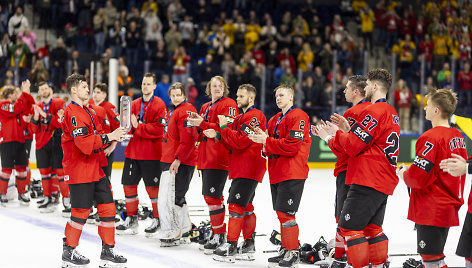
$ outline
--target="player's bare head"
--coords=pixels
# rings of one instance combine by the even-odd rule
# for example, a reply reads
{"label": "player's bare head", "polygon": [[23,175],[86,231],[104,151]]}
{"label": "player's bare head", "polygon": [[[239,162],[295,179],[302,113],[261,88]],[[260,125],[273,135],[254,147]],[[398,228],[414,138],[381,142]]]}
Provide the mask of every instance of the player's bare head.
{"label": "player's bare head", "polygon": [[42,81],[38,83],[38,94],[43,98],[49,98],[53,93],[52,87],[50,86],[48,82],[44,81]]}
{"label": "player's bare head", "polygon": [[10,99],[11,96],[15,94],[15,87],[10,85],[6,85],[8,86],[4,86],[4,88],[2,92],[2,96],[4,100]]}
{"label": "player's bare head", "polygon": [[384,69],[379,68],[369,71],[366,76],[367,82],[368,83],[373,84],[369,86],[374,86],[374,83],[382,92],[383,93],[388,93],[392,83],[392,75],[388,71]]}
{"label": "player's bare head", "polygon": [[186,100],[186,92],[185,87],[182,83],[178,82],[176,82],[169,87],[168,94],[170,98],[173,105],[176,106],[177,106]]}
{"label": "player's bare head", "polygon": [[107,97],[108,89],[107,85],[104,83],[96,83],[93,90],[93,99],[94,101],[97,105],[104,101]]}
{"label": "player's bare head", "polygon": [[236,99],[238,107],[243,109],[248,107],[254,105],[254,103],[256,95],[256,89],[253,85],[249,84],[244,84],[239,86],[236,96],[238,97]]}
{"label": "player's bare head", "polygon": [[141,86],[141,88],[143,96],[149,96],[153,94],[156,87],[156,76],[152,73],[146,73],[143,78]]}
{"label": "player's bare head", "polygon": [[145,75],[144,73],[143,79],[146,78],[152,78],[152,82],[155,86],[157,83],[157,79],[155,75],[156,74],[150,73],[146,73]]}
{"label": "player's bare head", "polygon": [[428,102],[427,106],[430,105],[438,108],[441,114],[442,119],[446,119],[450,117],[454,112],[458,103],[457,94],[450,89],[439,89],[437,90],[431,90],[427,96]]}
{"label": "player's bare head", "polygon": [[108,93],[108,88],[106,84],[104,83],[96,83],[94,87],[94,91],[96,90],[106,94]]}
{"label": "player's bare head", "polygon": [[186,91],[185,87],[182,83],[178,82],[174,83],[169,87],[168,93],[170,97],[172,91],[176,92],[180,91],[180,94],[185,97],[186,97]]}
{"label": "player's bare head", "polygon": [[274,91],[275,91],[276,103],[279,108],[282,109],[286,108],[288,106],[292,107],[293,103],[294,93],[294,88],[288,85],[281,85],[277,87],[276,87]]}
{"label": "player's bare head", "polygon": [[66,84],[68,92],[71,93],[71,89],[74,87],[77,88],[81,83],[82,82],[86,82],[86,79],[84,75],[80,75],[80,74],[75,73],[66,78]]}
{"label": "player's bare head", "polygon": [[366,77],[361,75],[353,75],[348,78],[348,82],[351,90],[358,90],[361,97],[365,97],[366,94],[365,89],[367,83],[366,82]]}
{"label": "player's bare head", "polygon": [[205,92],[210,98],[216,97],[218,98],[224,96],[228,96],[229,92],[229,88],[227,84],[225,79],[221,76],[213,76],[207,84]]}

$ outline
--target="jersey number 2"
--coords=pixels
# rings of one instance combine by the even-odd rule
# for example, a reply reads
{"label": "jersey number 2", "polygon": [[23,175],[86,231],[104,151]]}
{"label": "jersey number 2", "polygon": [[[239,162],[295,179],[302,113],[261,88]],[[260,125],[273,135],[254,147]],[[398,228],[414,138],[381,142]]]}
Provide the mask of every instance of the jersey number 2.
{"label": "jersey number 2", "polygon": [[384,150],[385,154],[389,157],[387,157],[390,164],[396,168],[397,164],[397,158],[399,157],[395,156],[395,155],[399,148],[399,138],[397,133],[396,132],[392,132],[387,139],[387,143],[389,144]]}

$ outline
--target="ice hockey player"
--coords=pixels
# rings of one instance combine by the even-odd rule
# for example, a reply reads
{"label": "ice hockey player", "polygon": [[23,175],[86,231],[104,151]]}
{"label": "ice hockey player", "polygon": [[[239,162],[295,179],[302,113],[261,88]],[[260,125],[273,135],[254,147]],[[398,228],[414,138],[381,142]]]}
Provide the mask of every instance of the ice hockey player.
{"label": "ice hockey player", "polygon": [[65,236],[63,240],[62,267],[83,267],[91,261],[79,253],[76,249],[78,245],[82,230],[89,214],[94,201],[98,203],[97,208],[101,221],[98,227],[98,232],[102,241],[102,249],[100,257],[100,267],[125,267],[127,260],[114,252],[115,220],[115,207],[109,183],[101,167],[106,165],[106,159],[102,151],[110,141],[123,139],[126,130],[121,127],[108,134],[101,134],[102,130],[97,127],[98,118],[92,108],[88,108],[89,94],[88,86],[84,76],[77,74],[73,74],[66,79],[67,88],[70,94],[72,102],[65,109],[62,127],[63,131],[62,142],[64,153],[63,163],[66,180],[69,185],[71,200],[71,216],[65,227]]}
{"label": "ice hockey player", "polygon": [[13,168],[16,172],[16,182],[19,202],[23,205],[29,205],[30,199],[25,193],[26,185],[26,167],[28,163],[27,154],[25,144],[25,137],[23,128],[19,120],[20,114],[26,110],[30,110],[32,106],[35,102],[33,97],[29,94],[30,84],[28,80],[22,82],[21,91],[12,86],[5,86],[2,92],[4,100],[0,101],[0,122],[2,130],[1,152],[1,162],[2,170],[0,176],[0,204],[4,206],[8,204],[8,200],[6,196],[7,192],[8,184]]}
{"label": "ice hockey player", "polygon": [[154,74],[150,73],[146,73],[143,78],[141,87],[142,91],[142,97],[137,99],[132,102],[132,111],[131,120],[132,128],[130,132],[132,136],[125,151],[125,162],[122,175],[122,180],[125,196],[127,217],[124,223],[116,227],[118,234],[138,234],[138,221],[137,212],[139,201],[137,188],[142,177],[146,188],[146,190],[152,203],[153,215],[153,219],[151,225],[145,229],[145,233],[154,233],[158,230],[159,224],[158,203],[159,181],[161,175],[160,158],[161,160],[162,139],[164,134],[166,107],[163,101],[158,97],[153,95],[156,84],[156,78]]}
{"label": "ice hockey player", "polygon": [[447,89],[433,90],[427,96],[427,104],[425,108],[425,119],[431,121],[433,127],[421,135],[416,142],[416,156],[413,164],[409,168],[402,164],[399,169],[399,175],[410,189],[410,197],[408,215],[408,219],[414,222],[417,230],[417,248],[422,258],[424,267],[446,267],[444,249],[450,226],[459,226],[459,219],[458,212],[463,203],[463,194],[465,182],[465,175],[453,176],[441,170],[439,165],[441,161],[450,157],[452,153],[467,158],[466,144],[462,135],[457,129],[450,126],[448,120],[455,110],[457,103],[456,93]]}
{"label": "ice hockey player", "polygon": [[[363,76],[357,75],[349,77],[344,92],[346,101],[354,105],[344,113],[342,117],[335,113],[331,118],[334,123],[340,127],[344,132],[348,132],[355,122],[359,120],[359,116],[365,107],[371,104],[370,102],[365,99],[365,93],[366,79]],[[334,140],[330,140],[328,144],[330,148],[337,158],[334,171],[334,175],[336,179],[335,216],[337,224],[349,189],[349,185],[345,184],[347,171],[349,164],[349,157],[342,148],[335,148]],[[334,259],[330,267],[342,268],[346,266],[346,260],[342,258],[345,253],[345,239],[341,236],[339,228],[336,229]],[[316,127],[312,125],[312,133],[316,133]]]}
{"label": "ice hockey player", "polygon": [[[96,105],[104,108],[106,112],[106,115],[110,130],[109,129],[110,133],[120,126],[119,115],[117,111],[115,106],[107,100],[107,94],[108,88],[106,84],[102,83],[98,83],[94,85],[93,94],[93,98],[91,101]],[[107,158],[108,164],[105,170],[105,173],[110,180],[111,173],[114,156],[114,149],[118,143],[112,142],[109,149],[105,151]]]}
{"label": "ice hockey player", "polygon": [[222,194],[228,175],[229,151],[221,141],[221,130],[219,126],[218,115],[223,115],[227,117],[230,125],[238,113],[236,102],[232,99],[228,97],[229,91],[227,84],[224,78],[220,76],[215,76],[208,82],[205,93],[211,98],[211,101],[204,104],[200,110],[200,114],[192,113],[188,121],[196,127],[200,135],[199,138],[197,167],[202,173],[202,193],[209,208],[210,219],[213,233],[212,237],[203,247],[205,254],[212,254],[215,249],[226,242],[226,234],[225,213],[224,198]]}
{"label": "ice hockey player", "polygon": [[[247,260],[254,260],[255,247],[254,238],[256,223],[256,216],[254,213],[253,201],[257,185],[261,183],[266,170],[266,160],[262,155],[262,144],[252,142],[247,135],[253,134],[255,129],[258,128],[265,132],[267,123],[265,115],[259,110],[254,107],[256,95],[256,88],[250,84],[242,84],[238,89],[236,96],[237,106],[244,112],[236,117],[233,124],[229,127],[226,117],[222,115],[218,115],[222,140],[230,150],[229,179],[232,180],[228,198],[228,210],[229,216],[228,227],[227,242],[215,250],[213,258],[218,261],[232,262],[236,259]],[[244,241],[238,250],[237,243],[242,229]]]}
{"label": "ice hockey player", "polygon": [[327,142],[334,138],[334,148],[343,148],[349,157],[349,162],[346,177],[346,182],[350,187],[339,220],[340,233],[347,241],[347,259],[349,264],[355,268],[365,267],[369,266],[369,260],[374,268],[383,267],[387,261],[388,247],[388,238],[383,232],[382,227],[388,195],[392,194],[399,181],[395,171],[397,163],[400,130],[398,115],[393,107],[386,103],[386,95],[391,85],[392,77],[390,73],[383,69],[375,69],[368,72],[365,90],[367,99],[371,99],[373,104],[367,106],[363,111],[348,133],[341,131],[333,124],[328,124],[318,135]]}
{"label": "ice hockey player", "polygon": [[[61,122],[65,106],[65,101],[59,98],[53,97],[53,90],[47,82],[43,81],[38,84],[38,95],[41,97],[42,101],[33,106],[34,112],[30,127],[31,131],[35,134],[37,166],[40,172],[43,190],[44,198],[43,202],[39,203],[38,207],[41,213],[49,213],[54,211],[56,200],[59,196],[59,190],[62,192],[64,209],[63,213],[66,217],[70,215],[70,206],[69,189],[64,179],[63,169],[62,165],[63,155],[60,138],[62,133]],[[59,132],[58,136],[55,132]],[[59,189],[55,187],[59,186]]]}
{"label": "ice hockey player", "polygon": [[195,107],[186,101],[186,93],[185,86],[181,83],[177,82],[170,86],[168,93],[172,103],[173,109],[168,111],[166,119],[166,130],[163,141],[161,164],[162,171],[159,192],[158,204],[160,215],[161,227],[158,236],[161,242],[161,247],[179,245],[179,241],[183,234],[190,231],[192,227],[189,216],[188,207],[185,196],[189,188],[190,182],[193,176],[197,159],[196,146],[198,135],[196,128],[187,122],[190,114],[196,112]]}
{"label": "ice hockey player", "polygon": [[277,256],[272,257],[268,259],[269,266],[274,267],[278,265],[280,267],[294,267],[299,261],[299,228],[295,218],[301,199],[305,182],[308,176],[309,168],[307,164],[310,150],[311,140],[309,135],[310,123],[308,115],[303,111],[293,107],[294,89],[287,85],[281,85],[275,89],[275,95],[277,106],[282,110],[269,120],[268,125],[268,134],[257,127],[254,134],[248,135],[252,141],[263,144],[263,151],[269,159],[268,163],[269,177],[271,186],[272,200],[273,207],[277,214],[280,224],[282,244]]}

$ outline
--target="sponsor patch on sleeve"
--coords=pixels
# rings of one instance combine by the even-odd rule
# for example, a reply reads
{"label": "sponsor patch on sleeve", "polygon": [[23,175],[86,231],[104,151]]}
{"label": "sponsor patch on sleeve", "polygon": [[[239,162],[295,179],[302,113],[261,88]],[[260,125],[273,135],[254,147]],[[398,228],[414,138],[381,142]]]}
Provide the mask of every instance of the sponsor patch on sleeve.
{"label": "sponsor patch on sleeve", "polygon": [[165,118],[160,117],[159,119],[159,123],[161,123],[163,125],[167,124],[166,123]]}
{"label": "sponsor patch on sleeve", "polygon": [[351,130],[358,138],[364,142],[364,143],[369,144],[373,137],[366,131],[356,123],[352,126]]}
{"label": "sponsor patch on sleeve", "polygon": [[183,124],[184,129],[185,127],[187,128],[191,128],[194,126],[192,124],[187,121],[189,120],[185,120],[184,119]]}
{"label": "sponsor patch on sleeve", "polygon": [[421,156],[419,156],[417,155],[414,160],[413,165],[414,165],[423,170],[429,173],[430,173],[434,165],[434,163],[428,160]]}
{"label": "sponsor patch on sleeve", "polygon": [[119,123],[120,121],[118,117],[114,117],[115,122]]}
{"label": "sponsor patch on sleeve", "polygon": [[72,131],[72,135],[74,139],[79,136],[84,136],[88,134],[87,128],[85,127],[78,127],[80,128],[76,128]]}
{"label": "sponsor patch on sleeve", "polygon": [[225,116],[227,120],[228,124],[233,124],[234,120],[234,118],[233,117]]}
{"label": "sponsor patch on sleeve", "polygon": [[290,133],[290,137],[293,138],[303,140],[304,136],[304,135],[303,131],[299,131],[291,130]]}
{"label": "sponsor patch on sleeve", "polygon": [[254,132],[248,125],[244,124],[240,127],[240,130],[246,134],[246,135],[250,135],[255,133]]}

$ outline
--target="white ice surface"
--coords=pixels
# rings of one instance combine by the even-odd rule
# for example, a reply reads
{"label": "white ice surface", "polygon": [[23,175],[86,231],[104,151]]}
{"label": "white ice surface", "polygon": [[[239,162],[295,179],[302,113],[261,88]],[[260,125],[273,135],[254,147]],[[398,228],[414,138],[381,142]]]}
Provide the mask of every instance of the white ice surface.
{"label": "white ice surface", "polygon": [[[256,233],[263,236],[256,236],[256,260],[251,262],[238,262],[234,264],[216,262],[209,256],[198,250],[198,245],[194,243],[174,248],[160,248],[158,241],[144,237],[144,229],[150,224],[150,220],[140,221],[140,234],[133,236],[116,236],[116,251],[128,257],[128,268],[173,267],[267,267],[267,258],[273,255],[261,252],[277,248],[269,242],[269,236],[273,229],[279,230],[279,224],[275,213],[272,208],[270,189],[266,173],[263,183],[257,187],[254,203],[257,222]],[[0,268],[31,268],[60,267],[64,229],[67,219],[61,216],[62,204],[54,214],[41,214],[36,207],[36,201],[34,198],[29,207],[22,207],[15,201],[6,208],[0,207]],[[296,216],[300,229],[300,242],[313,244],[323,235],[327,241],[334,237],[335,229],[334,206],[335,181],[331,170],[316,169],[310,171],[309,178],[306,183],[299,211]],[[414,224],[406,219],[408,206],[408,196],[406,186],[400,181],[393,196],[389,197],[384,225],[384,230],[389,239],[389,253],[416,253],[416,234],[413,228]],[[196,171],[187,196],[187,202],[190,206],[192,222],[198,226],[201,221],[208,219],[207,209],[201,193],[201,178]],[[98,267],[101,246],[96,225],[87,224],[84,228],[78,249],[81,253],[91,259],[91,264],[87,267]],[[451,227],[445,250],[447,264],[451,267],[464,267],[464,260],[454,254],[462,227]],[[124,198],[123,189],[120,183],[121,170],[113,170],[112,181],[115,198]],[[141,202],[151,204],[142,183],[139,187],[139,195]],[[399,267],[409,257],[395,257],[391,259],[391,267]],[[465,204],[460,211],[460,220],[462,224],[467,208]],[[467,200],[471,185],[468,179],[464,199]],[[33,178],[39,178],[39,170],[33,170]],[[227,182],[224,194],[227,194],[230,184]],[[314,265],[300,264],[300,267],[315,267]]]}

